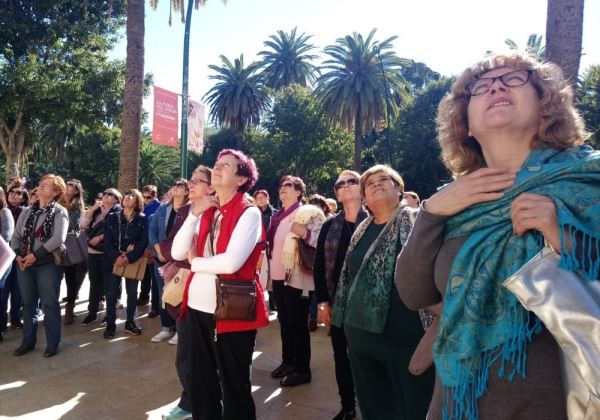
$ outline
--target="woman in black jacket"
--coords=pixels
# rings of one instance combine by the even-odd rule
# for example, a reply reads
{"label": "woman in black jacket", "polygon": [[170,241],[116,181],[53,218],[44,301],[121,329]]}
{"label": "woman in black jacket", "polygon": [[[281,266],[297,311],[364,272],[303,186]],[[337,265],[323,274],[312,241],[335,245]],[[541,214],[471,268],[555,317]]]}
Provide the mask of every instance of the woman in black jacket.
{"label": "woman in black jacket", "polygon": [[100,301],[104,293],[103,269],[105,256],[104,251],[104,227],[106,219],[108,215],[122,210],[120,203],[122,200],[122,196],[120,192],[113,188],[108,188],[96,199],[95,204],[88,209],[81,220],[81,230],[86,231],[88,240],[88,275],[90,284],[89,289],[88,310],[88,314],[83,321],[82,325],[86,326],[94,324],[97,320],[97,316]]}
{"label": "woman in black jacket", "polygon": [[[103,338],[111,338],[115,336],[116,304],[119,284],[122,278],[113,274],[113,264],[122,266],[136,261],[143,256],[148,240],[148,227],[146,217],[143,213],[143,200],[141,192],[135,188],[126,192],[122,202],[123,210],[108,216],[104,227],[104,251],[106,256],[103,267],[104,283],[107,304],[106,309],[107,326]],[[138,281],[134,279],[126,279],[127,305],[127,320],[125,324],[125,332],[135,335],[141,335],[141,329],[137,327],[134,320],[136,308]]]}

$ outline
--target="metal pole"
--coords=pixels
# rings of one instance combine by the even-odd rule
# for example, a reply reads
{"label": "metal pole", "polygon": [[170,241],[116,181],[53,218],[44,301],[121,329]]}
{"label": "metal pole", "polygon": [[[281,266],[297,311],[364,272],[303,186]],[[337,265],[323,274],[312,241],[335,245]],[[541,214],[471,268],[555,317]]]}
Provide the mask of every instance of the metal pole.
{"label": "metal pole", "polygon": [[192,16],[192,12],[194,0],[189,0],[188,3],[186,17],[184,39],[183,66],[182,89],[182,109],[181,132],[181,159],[180,163],[181,169],[181,177],[187,178],[187,170],[188,152],[187,148],[188,122],[188,114],[189,98],[188,94],[189,76],[189,49],[190,29]]}
{"label": "metal pole", "polygon": [[372,48],[377,55],[381,69],[384,87],[385,92],[386,112],[386,137],[388,149],[388,157],[389,161],[388,163],[392,164],[392,153],[391,144],[389,136],[390,132],[390,112],[389,99],[388,97],[389,93],[387,85],[387,81],[386,77],[383,63],[381,59],[380,48],[377,44]]}

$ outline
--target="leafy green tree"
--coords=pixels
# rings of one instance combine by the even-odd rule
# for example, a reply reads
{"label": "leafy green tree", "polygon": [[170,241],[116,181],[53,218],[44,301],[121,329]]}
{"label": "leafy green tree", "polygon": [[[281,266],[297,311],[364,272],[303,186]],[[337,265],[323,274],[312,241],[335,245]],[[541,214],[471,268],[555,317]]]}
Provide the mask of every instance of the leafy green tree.
{"label": "leafy green tree", "polygon": [[244,149],[244,131],[246,127],[257,126],[261,120],[261,115],[268,107],[270,101],[266,89],[257,73],[258,66],[255,62],[245,68],[243,54],[232,63],[224,56],[220,55],[222,66],[209,65],[209,68],[217,73],[208,77],[218,82],[203,97],[209,105],[209,118],[219,126],[229,127],[236,133],[236,148],[240,150]]}
{"label": "leafy green tree", "polygon": [[101,88],[96,84],[88,81],[107,81],[100,73],[108,71],[107,51],[115,40],[115,35],[122,22],[125,1],[88,0],[87,5],[80,1],[70,0],[58,0],[51,2],[22,0],[5,2],[0,9],[0,99],[0,145],[6,157],[6,177],[17,176],[21,173],[20,163],[24,161],[34,135],[30,126],[34,123],[52,123],[60,121],[77,121],[81,125],[95,126],[103,121],[97,117],[104,113],[107,105]]}
{"label": "leafy green tree", "polygon": [[[379,124],[381,120],[385,121],[388,111],[395,115],[397,108],[397,101],[392,101],[386,106],[386,96],[402,98],[406,95],[407,84],[400,73],[401,66],[407,62],[396,55],[392,50],[392,42],[398,37],[392,36],[380,42],[372,40],[377,29],[373,29],[366,38],[356,32],[345,37],[337,39],[336,44],[327,46],[324,51],[330,57],[322,65],[323,74],[318,78],[315,92],[324,111],[331,121],[339,123],[344,128],[354,130],[354,169],[360,170],[361,166],[363,135]],[[386,95],[381,65],[383,65],[385,76],[390,95]],[[381,63],[375,49],[376,45],[381,51]]]}
{"label": "leafy green tree", "polygon": [[269,40],[265,41],[264,45],[270,49],[257,53],[261,58],[259,64],[262,69],[262,75],[265,85],[275,90],[278,90],[291,84],[295,84],[306,86],[314,82],[319,71],[317,67],[310,62],[318,57],[307,53],[316,47],[308,42],[311,36],[303,34],[296,35],[297,28],[295,28],[288,33],[281,30],[275,35],[271,35]]}
{"label": "leafy green tree", "polygon": [[179,174],[179,156],[178,149],[154,144],[151,141],[151,133],[146,130],[142,133],[141,139],[139,167],[139,185],[143,185],[152,184],[157,186],[161,192],[166,192],[170,187]]}
{"label": "leafy green tree", "polygon": [[331,124],[321,113],[318,103],[308,88],[297,85],[290,85],[276,94],[272,109],[267,116],[264,125],[266,133],[254,132],[249,142],[251,154],[255,158],[261,174],[257,188],[266,188],[276,197],[279,178],[287,174],[299,176],[305,181],[310,192],[319,192],[331,196],[334,182],[340,170],[351,168],[352,146],[352,136],[349,132]]}
{"label": "leafy green tree", "polygon": [[595,65],[588,68],[581,78],[576,94],[576,103],[586,123],[586,127],[591,133],[590,143],[595,149],[600,149],[600,65]]}

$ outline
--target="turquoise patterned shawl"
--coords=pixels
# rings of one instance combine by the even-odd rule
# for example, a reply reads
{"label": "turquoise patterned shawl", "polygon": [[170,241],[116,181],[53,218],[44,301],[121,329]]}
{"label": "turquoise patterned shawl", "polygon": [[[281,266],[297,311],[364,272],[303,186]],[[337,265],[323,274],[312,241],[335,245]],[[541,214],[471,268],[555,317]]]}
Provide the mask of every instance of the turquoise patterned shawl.
{"label": "turquoise patterned shawl", "polygon": [[[499,376],[512,380],[516,374],[526,377],[526,345],[541,328],[540,322],[526,311],[501,283],[543,248],[543,238],[538,232],[531,232],[519,237],[513,234],[510,213],[511,202],[521,193],[528,192],[551,197],[556,204],[561,236],[561,267],[577,271],[590,280],[597,279],[600,267],[600,154],[586,145],[562,151],[546,149],[532,151],[519,173],[513,187],[506,191],[502,200],[474,205],[448,220],[444,239],[469,236],[457,255],[450,272],[438,336],[433,349],[436,368],[444,387],[444,419],[477,419],[477,401],[486,391],[490,368],[497,360],[501,362]],[[569,252],[564,243],[575,244]]]}

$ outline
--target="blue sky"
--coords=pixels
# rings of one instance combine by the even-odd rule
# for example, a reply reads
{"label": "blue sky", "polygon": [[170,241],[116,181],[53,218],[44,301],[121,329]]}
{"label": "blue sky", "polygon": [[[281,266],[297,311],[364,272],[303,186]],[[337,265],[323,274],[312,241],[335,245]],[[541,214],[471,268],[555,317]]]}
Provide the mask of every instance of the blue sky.
{"label": "blue sky", "polygon": [[[192,17],[190,59],[190,96],[198,101],[214,83],[207,77],[212,73],[208,68],[208,64],[220,64],[219,55],[223,54],[232,60],[243,53],[245,62],[250,63],[263,48],[263,41],[280,29],[288,31],[297,25],[298,31],[313,35],[311,42],[318,47],[317,54],[338,38],[355,31],[366,35],[373,27],[377,28],[376,39],[381,40],[393,35],[399,36],[394,43],[396,53],[400,56],[423,62],[433,69],[445,75],[455,74],[480,58],[488,50],[504,50],[504,39],[512,38],[520,45],[524,45],[530,33],[545,34],[547,0],[365,0],[228,0],[226,6],[219,0],[208,0],[205,6],[195,11]],[[169,0],[160,0],[156,11],[146,5],[145,71],[153,73],[155,85],[176,92],[181,90],[184,25],[180,22],[179,15],[174,15],[172,27],[168,27]],[[585,7],[582,70],[593,64],[600,64],[600,24],[600,2],[587,0]],[[113,53],[114,57],[125,58],[125,42],[124,36]],[[151,113],[152,96],[144,101],[144,108]]]}

